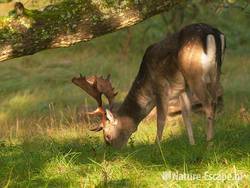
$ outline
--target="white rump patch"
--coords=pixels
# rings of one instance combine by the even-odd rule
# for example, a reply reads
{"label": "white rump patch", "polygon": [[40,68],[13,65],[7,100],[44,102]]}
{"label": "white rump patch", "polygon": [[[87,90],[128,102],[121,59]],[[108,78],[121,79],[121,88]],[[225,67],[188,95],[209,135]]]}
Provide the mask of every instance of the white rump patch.
{"label": "white rump patch", "polygon": [[211,82],[211,78],[210,77],[212,72],[216,71],[217,66],[216,61],[216,44],[214,36],[212,34],[208,34],[210,35],[207,35],[207,53],[204,52],[204,50],[201,54],[201,62],[203,70],[203,79],[206,83],[210,83]]}

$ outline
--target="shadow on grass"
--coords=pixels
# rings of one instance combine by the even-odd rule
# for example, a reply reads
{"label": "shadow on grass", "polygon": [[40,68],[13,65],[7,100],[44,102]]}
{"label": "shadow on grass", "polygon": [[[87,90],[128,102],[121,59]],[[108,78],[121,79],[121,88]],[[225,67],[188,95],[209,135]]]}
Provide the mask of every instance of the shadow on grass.
{"label": "shadow on grass", "polygon": [[[78,167],[75,171],[77,177],[86,177],[91,170],[85,166],[94,165],[92,161],[101,164],[104,160],[110,162],[115,161],[117,158],[122,159],[127,159],[131,162],[135,161],[140,163],[143,166],[159,166],[158,170],[162,171],[167,168],[181,170],[183,170],[183,165],[186,164],[194,171],[207,164],[219,165],[226,165],[236,163],[248,158],[250,154],[250,127],[249,123],[241,123],[228,120],[224,123],[224,118],[218,121],[216,129],[216,134],[213,146],[208,150],[203,133],[197,127],[195,132],[197,143],[194,147],[188,144],[187,136],[184,133],[177,136],[173,136],[161,143],[162,155],[157,145],[149,143],[136,143],[133,145],[128,144],[127,147],[120,151],[104,146],[102,139],[98,137],[79,137],[71,139],[59,140],[50,137],[40,136],[28,139],[20,144],[9,144],[4,142],[0,143],[0,164],[1,168],[0,175],[0,186],[6,185],[9,179],[13,179],[15,186],[40,185],[61,186],[65,187],[72,186],[72,175],[66,173],[67,169]],[[57,160],[53,169],[59,173],[64,173],[66,178],[63,176],[50,177],[49,173],[46,170],[51,161]],[[107,186],[110,187],[129,185],[129,181],[125,179],[107,182]],[[74,167],[69,168],[68,163]],[[105,186],[100,184],[99,187]],[[164,159],[166,163],[164,167]]]}
{"label": "shadow on grass", "polygon": [[108,183],[103,183],[103,182],[96,186],[96,188],[103,188],[101,187],[107,188],[105,187],[110,188],[111,188],[115,187],[113,188],[120,187],[130,187],[131,184],[129,179],[122,179],[118,180],[113,180],[106,182]]}

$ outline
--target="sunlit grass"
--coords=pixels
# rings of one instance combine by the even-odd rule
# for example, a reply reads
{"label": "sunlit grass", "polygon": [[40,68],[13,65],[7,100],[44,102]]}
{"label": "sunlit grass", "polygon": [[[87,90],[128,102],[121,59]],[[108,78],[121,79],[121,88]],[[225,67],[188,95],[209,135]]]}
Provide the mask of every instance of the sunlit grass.
{"label": "sunlit grass", "polygon": [[[196,146],[190,146],[184,130],[180,128],[177,135],[169,134],[171,127],[165,132],[164,140],[161,146],[163,156],[167,166],[165,166],[158,146],[154,144],[155,122],[146,122],[140,126],[140,128],[133,138],[133,143],[130,142],[124,150],[120,151],[116,151],[103,145],[101,134],[94,134],[89,132],[85,129],[68,128],[47,130],[46,135],[45,132],[25,138],[21,142],[7,141],[2,143],[1,150],[1,182],[6,183],[10,178],[10,185],[23,186],[55,186],[78,187],[84,185],[88,187],[99,186],[129,186],[136,187],[140,186],[151,187],[156,184],[160,187],[168,185],[181,185],[187,187],[193,185],[206,185],[215,186],[224,185],[245,186],[249,184],[249,170],[250,166],[249,143],[249,125],[245,124],[240,118],[230,117],[227,115],[221,115],[218,120],[215,142],[213,148],[208,149],[204,140],[204,131],[202,127],[202,120],[197,120],[195,129],[197,144]],[[211,174],[222,173],[243,173],[246,177],[241,181],[200,181],[176,181],[172,180],[166,183],[161,178],[162,172],[167,171],[186,173],[198,173],[202,174],[206,172]],[[222,128],[220,121],[224,123]],[[11,171],[12,176],[8,176]]]}

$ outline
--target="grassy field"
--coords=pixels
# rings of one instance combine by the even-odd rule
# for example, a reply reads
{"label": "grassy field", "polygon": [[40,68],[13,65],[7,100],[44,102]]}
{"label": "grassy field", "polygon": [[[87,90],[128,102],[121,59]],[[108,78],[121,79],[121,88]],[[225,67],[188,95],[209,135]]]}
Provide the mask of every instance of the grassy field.
{"label": "grassy field", "polygon": [[[196,146],[190,146],[181,120],[169,123],[164,133],[164,140],[159,146],[154,143],[156,128],[154,120],[144,120],[140,125],[138,131],[134,134],[127,147],[119,152],[103,145],[102,133],[92,133],[87,130],[87,125],[78,120],[77,113],[80,106],[92,106],[96,103],[79,89],[71,83],[71,78],[81,73],[88,75],[96,74],[101,75],[112,74],[113,85],[120,92],[116,101],[122,101],[128,90],[138,70],[142,56],[147,45],[163,37],[165,31],[159,22],[153,19],[129,30],[120,31],[71,48],[45,51],[32,56],[11,60],[0,65],[0,187],[192,187],[249,187],[250,183],[250,62],[250,56],[246,41],[249,34],[246,31],[248,20],[241,27],[236,27],[227,35],[229,39],[229,46],[223,66],[222,83],[225,89],[224,94],[225,105],[223,113],[218,114],[216,121],[216,132],[213,146],[208,148],[205,140],[204,127],[205,119],[201,116],[193,114],[193,122],[195,129]],[[205,177],[192,181],[163,180],[163,172],[169,172],[182,174],[205,175],[218,180],[210,180]],[[223,175],[232,175],[240,178],[238,180],[221,180]],[[148,25],[151,25],[150,31],[144,36],[138,34],[143,32]],[[230,30],[230,23],[222,22],[221,27]],[[240,16],[236,16],[231,19],[237,20]],[[237,49],[239,45],[242,49]]]}

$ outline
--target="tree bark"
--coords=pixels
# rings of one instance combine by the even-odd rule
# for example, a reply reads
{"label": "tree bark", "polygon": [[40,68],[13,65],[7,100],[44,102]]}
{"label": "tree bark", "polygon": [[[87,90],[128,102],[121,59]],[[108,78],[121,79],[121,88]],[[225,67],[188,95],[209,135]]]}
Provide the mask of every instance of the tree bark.
{"label": "tree bark", "polygon": [[104,0],[100,1],[92,0],[79,0],[73,1],[69,0],[65,0],[59,4],[48,6],[42,11],[25,9],[22,11],[22,6],[16,6],[9,16],[0,18],[0,61],[27,55],[30,55],[45,49],[64,47],[68,47],[82,41],[88,41],[94,38],[138,23],[156,14],[169,10],[176,5],[184,1],[184,0],[177,1],[173,0],[130,0],[110,1]]}

